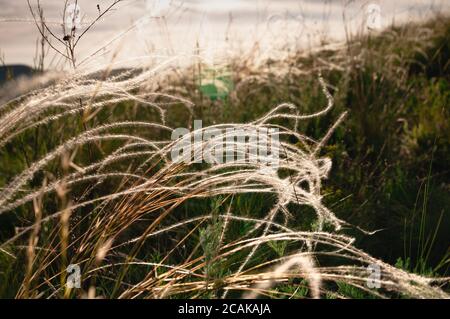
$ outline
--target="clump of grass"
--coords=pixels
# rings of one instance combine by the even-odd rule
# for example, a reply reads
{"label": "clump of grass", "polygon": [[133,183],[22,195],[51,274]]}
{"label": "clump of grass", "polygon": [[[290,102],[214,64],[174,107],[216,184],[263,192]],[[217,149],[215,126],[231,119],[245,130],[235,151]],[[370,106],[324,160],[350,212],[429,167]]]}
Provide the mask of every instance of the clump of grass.
{"label": "clump of grass", "polygon": [[[384,179],[384,174],[378,174],[385,142],[379,128],[391,135],[399,132],[387,125],[401,113],[401,109],[380,111],[378,93],[384,90],[383,101],[397,101],[398,95],[409,91],[403,82],[409,74],[391,57],[392,74],[379,74],[375,65],[366,65],[374,52],[393,51],[388,42],[377,50],[349,47],[350,56],[339,49],[331,59],[329,52],[320,52],[317,57],[330,57],[325,63],[317,62],[314,56],[298,56],[289,68],[268,66],[257,70],[243,64],[237,73],[241,77],[228,98],[212,101],[195,90],[195,78],[180,89],[176,82],[159,82],[165,89],[154,89],[149,80],[166,74],[160,65],[150,69],[134,70],[100,78],[78,73],[48,88],[23,96],[0,107],[0,142],[1,160],[7,163],[12,153],[25,159],[14,165],[1,181],[0,200],[0,216],[13,216],[16,233],[7,235],[0,245],[2,260],[11,260],[17,271],[4,271],[14,286],[4,293],[18,298],[58,297],[164,298],[175,297],[309,297],[344,297],[349,294],[379,297],[449,298],[448,293],[440,288],[449,279],[421,276],[395,267],[357,248],[355,237],[344,233],[345,229],[354,227],[324,203],[323,180],[328,178],[350,184],[360,180],[365,188],[355,189],[353,196],[369,199],[374,176]],[[191,137],[208,129],[236,128],[246,130],[278,128],[280,132],[280,167],[268,168],[264,163],[244,163],[197,165],[193,157],[182,163],[171,161],[170,152],[177,142],[169,138],[179,123],[187,127],[198,114],[204,115],[208,126],[190,133]],[[79,290],[65,287],[65,268],[69,263],[81,266],[82,286]],[[380,265],[379,291],[367,288],[367,265]],[[375,161],[375,170],[367,174],[361,169],[347,178],[347,171],[364,162],[366,157]],[[229,133],[224,133],[207,142],[195,142],[194,147],[203,150],[222,143]],[[295,279],[301,282],[302,293],[288,292],[279,288]],[[317,63],[330,81],[343,82],[341,88],[316,78]],[[237,205],[262,195],[264,205],[253,206]],[[308,101],[305,110],[284,101]],[[219,125],[211,117],[215,107],[221,111]],[[331,173],[332,155],[341,175]],[[369,48],[385,38],[367,39]],[[345,152],[354,157],[350,164],[345,162]],[[250,101],[254,107],[246,109],[241,107]],[[341,130],[343,125],[349,125],[350,133]],[[343,121],[350,110],[350,124]],[[346,199],[334,198],[336,206]],[[41,136],[48,133],[48,140],[43,142]],[[339,137],[346,143],[335,145]],[[368,146],[372,147],[366,154],[362,150]],[[310,77],[297,81],[299,75]],[[347,101],[348,108],[338,104]]]}

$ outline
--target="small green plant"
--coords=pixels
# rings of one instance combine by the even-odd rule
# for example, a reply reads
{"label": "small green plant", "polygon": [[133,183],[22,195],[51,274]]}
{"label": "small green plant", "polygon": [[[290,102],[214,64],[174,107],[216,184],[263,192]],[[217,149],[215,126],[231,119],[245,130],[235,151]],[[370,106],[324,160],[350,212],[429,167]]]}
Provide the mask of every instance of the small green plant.
{"label": "small green plant", "polygon": [[[218,258],[220,250],[221,240],[223,232],[223,223],[219,217],[223,200],[220,196],[219,198],[213,198],[211,209],[211,220],[207,227],[200,230],[200,243],[203,250],[205,261],[205,265],[204,269],[206,280],[207,292],[210,298],[217,298],[217,290],[214,286],[223,275],[223,269],[221,260]],[[208,289],[211,284],[214,289]]]}

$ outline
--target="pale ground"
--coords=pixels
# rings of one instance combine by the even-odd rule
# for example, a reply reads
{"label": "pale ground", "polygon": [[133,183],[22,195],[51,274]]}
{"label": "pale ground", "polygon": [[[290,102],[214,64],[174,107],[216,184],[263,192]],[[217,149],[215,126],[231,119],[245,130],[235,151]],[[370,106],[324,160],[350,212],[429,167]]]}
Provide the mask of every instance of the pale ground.
{"label": "pale ground", "polygon": [[[271,56],[286,53],[286,42],[290,51],[315,45],[324,40],[344,40],[346,26],[355,32],[366,28],[368,4],[378,5],[380,9],[380,19],[375,23],[380,27],[407,21],[424,19],[439,11],[450,12],[450,1],[446,0],[375,0],[371,1],[325,0],[190,0],[124,0],[117,8],[106,17],[81,41],[77,55],[80,61],[104,45],[115,39],[109,47],[96,55],[96,59],[89,59],[89,64],[108,63],[112,52],[119,50],[120,54],[117,60],[131,64],[134,59],[143,55],[174,56],[184,55],[187,60],[195,50],[197,41],[202,49],[200,54],[207,59],[217,59],[231,51],[236,52],[236,48],[247,50],[257,41],[260,45],[259,55]],[[7,64],[20,63],[32,65],[38,33],[31,18],[26,0],[0,0],[0,51]],[[41,0],[48,23],[54,32],[62,37],[62,0]],[[112,0],[77,0],[81,9],[82,28],[98,15],[97,2],[103,10]],[[64,64],[50,54],[46,64],[53,60],[52,67],[60,67]],[[37,0],[30,0],[34,5]]]}

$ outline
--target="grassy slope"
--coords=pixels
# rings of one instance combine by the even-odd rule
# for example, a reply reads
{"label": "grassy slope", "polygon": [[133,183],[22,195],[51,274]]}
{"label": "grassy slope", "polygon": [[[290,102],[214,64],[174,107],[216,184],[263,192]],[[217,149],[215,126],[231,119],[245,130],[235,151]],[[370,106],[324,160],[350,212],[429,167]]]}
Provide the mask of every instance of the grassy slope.
{"label": "grassy slope", "polygon": [[[450,20],[444,16],[424,24],[394,27],[378,35],[371,35],[350,40],[343,50],[326,50],[305,56],[303,52],[285,61],[270,61],[256,69],[246,65],[245,61],[237,61],[226,69],[233,75],[234,86],[227,98],[212,102],[199,93],[186,96],[202,106],[198,114],[211,123],[223,121],[234,122],[248,121],[265,112],[273,105],[288,101],[300,106],[301,112],[313,111],[326,102],[318,87],[317,74],[320,69],[334,93],[336,105],[330,114],[302,125],[299,130],[314,138],[322,136],[342,111],[349,110],[349,117],[333,136],[327,148],[328,155],[333,159],[333,170],[324,190],[327,205],[341,218],[369,230],[383,229],[371,237],[354,232],[359,240],[357,245],[394,264],[399,259],[409,260],[408,269],[424,272],[436,267],[443,274],[448,274],[450,211],[450,116],[450,47]],[[220,81],[220,71],[217,76]]]}
{"label": "grassy slope", "polygon": [[[449,67],[450,19],[439,18],[426,24],[393,28],[378,36],[373,35],[352,40],[343,50],[321,52],[310,55],[294,55],[286,61],[270,61],[256,68],[245,61],[235,61],[225,68],[230,75],[223,76],[232,83],[228,92],[218,99],[207,97],[210,93],[201,82],[208,70],[199,65],[183,74],[165,90],[188,98],[196,104],[195,118],[202,118],[205,125],[215,122],[242,122],[251,120],[269,110],[271,106],[287,101],[300,106],[301,112],[313,111],[326,102],[318,86],[317,73],[320,68],[333,93],[337,105],[327,116],[302,124],[300,130],[315,138],[321,137],[342,111],[349,110],[349,118],[335,133],[326,148],[327,153],[333,160],[333,168],[324,190],[326,205],[341,218],[368,230],[383,229],[371,237],[352,229],[347,230],[358,238],[357,246],[391,263],[396,263],[399,258],[403,260],[399,265],[421,273],[435,272],[448,275],[448,265],[441,262],[448,254],[450,218],[450,181],[449,177],[450,147],[450,76]],[[26,167],[28,162],[40,157],[55,146],[67,131],[83,131],[81,123],[56,123],[18,138],[21,145],[9,145],[0,151],[0,187]],[[113,111],[101,112],[95,120],[98,124],[108,122],[111,117],[129,119],[130,114],[140,119],[152,119],[156,114],[148,114],[127,104],[116,105]],[[252,196],[236,199],[236,209],[242,216],[263,212],[269,199]],[[4,240],[13,234],[14,229],[27,214],[22,210],[13,215],[9,214],[0,216],[0,238]],[[200,211],[210,211],[215,204],[213,200],[188,203],[177,210],[177,214],[193,214]],[[0,266],[2,279],[14,283],[15,277],[21,275],[5,257]],[[168,115],[173,126],[184,126],[187,114],[180,109]],[[99,151],[94,148],[78,156],[78,164],[92,162]],[[299,228],[311,227],[311,220],[295,220]],[[14,289],[12,284],[0,292],[0,296],[12,295]],[[41,184],[42,176],[38,177],[29,185],[35,187]],[[285,248],[273,247],[277,254]],[[141,230],[130,229],[129,236]],[[52,172],[58,175],[58,168],[53,166]],[[206,235],[200,231],[199,240]],[[56,201],[48,204],[58,206]]]}

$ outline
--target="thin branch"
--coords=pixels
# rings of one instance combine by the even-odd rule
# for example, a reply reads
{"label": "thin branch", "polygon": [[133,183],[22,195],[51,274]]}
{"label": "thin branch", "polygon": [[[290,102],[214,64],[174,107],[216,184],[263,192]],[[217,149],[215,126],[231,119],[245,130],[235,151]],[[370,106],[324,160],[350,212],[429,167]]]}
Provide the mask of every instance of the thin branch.
{"label": "thin branch", "polygon": [[77,47],[76,46],[80,40],[93,26],[94,25],[107,13],[115,6],[120,2],[123,0],[116,0],[106,9],[93,21],[91,23],[80,35],[75,42],[73,47]]}
{"label": "thin branch", "polygon": [[42,31],[37,20],[34,12],[29,0],[27,0],[28,5],[31,13],[33,17],[35,24],[38,30],[41,35],[45,40],[51,48],[60,54],[68,59],[70,59],[70,57],[63,53],[51,43],[46,35],[45,34],[43,29]]}

